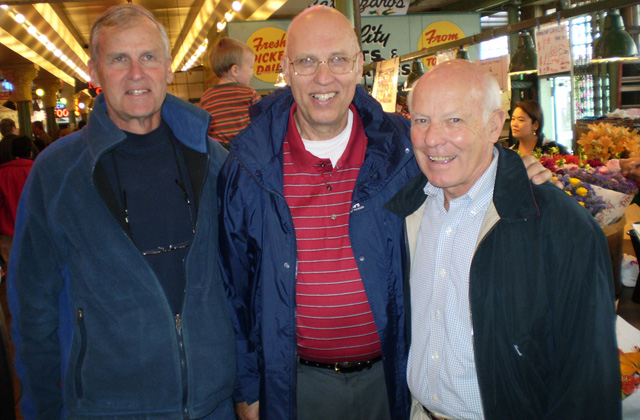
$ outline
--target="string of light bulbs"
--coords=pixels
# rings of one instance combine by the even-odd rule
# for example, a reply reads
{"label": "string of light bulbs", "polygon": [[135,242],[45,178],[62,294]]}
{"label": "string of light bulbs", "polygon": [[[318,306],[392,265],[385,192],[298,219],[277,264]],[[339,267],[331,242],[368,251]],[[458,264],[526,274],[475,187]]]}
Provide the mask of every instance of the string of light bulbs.
{"label": "string of light bulbs", "polygon": [[[232,10],[228,11],[224,14],[224,20],[219,21],[216,25],[218,32],[221,32],[226,26],[227,22],[233,20],[234,12],[237,13],[242,10],[242,4],[239,0],[235,0],[232,4]],[[196,51],[192,56],[185,64],[181,69],[181,71],[187,71],[193,67],[200,57],[207,49],[208,43],[208,39],[204,39],[206,40],[200,45]]]}
{"label": "string of light bulbs", "polygon": [[88,82],[90,81],[90,76],[70,58],[63,54],[62,50],[56,46],[53,42],[50,41],[46,35],[39,32],[36,27],[29,22],[26,17],[11,7],[5,4],[0,4],[0,10],[6,13],[17,23],[23,26],[27,32],[42,44],[56,57],[69,67],[83,79]]}

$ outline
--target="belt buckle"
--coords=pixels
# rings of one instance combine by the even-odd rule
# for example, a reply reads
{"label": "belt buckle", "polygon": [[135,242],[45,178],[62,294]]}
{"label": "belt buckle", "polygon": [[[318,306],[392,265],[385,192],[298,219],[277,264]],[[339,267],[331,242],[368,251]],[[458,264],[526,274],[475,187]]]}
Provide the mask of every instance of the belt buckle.
{"label": "belt buckle", "polygon": [[340,362],[335,362],[334,365],[334,371],[338,373],[341,371],[339,366]]}

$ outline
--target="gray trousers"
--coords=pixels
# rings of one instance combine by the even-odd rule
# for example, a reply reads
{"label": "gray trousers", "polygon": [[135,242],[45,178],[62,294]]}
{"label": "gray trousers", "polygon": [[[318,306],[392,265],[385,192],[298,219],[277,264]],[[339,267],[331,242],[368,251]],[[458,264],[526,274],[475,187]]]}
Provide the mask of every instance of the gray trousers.
{"label": "gray trousers", "polygon": [[297,420],[390,420],[390,414],[382,361],[378,361],[369,369],[351,373],[340,373],[332,370],[301,365],[297,364]]}

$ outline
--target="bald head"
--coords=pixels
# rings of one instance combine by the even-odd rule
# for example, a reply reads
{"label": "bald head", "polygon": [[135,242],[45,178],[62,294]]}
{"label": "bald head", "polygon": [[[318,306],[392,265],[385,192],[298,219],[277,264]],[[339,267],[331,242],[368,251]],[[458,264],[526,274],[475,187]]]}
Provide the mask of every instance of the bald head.
{"label": "bald head", "polygon": [[282,68],[297,106],[294,116],[298,130],[303,139],[320,141],[335,138],[347,125],[349,107],[353,99],[362,74],[362,63],[363,59],[355,33],[348,19],[335,9],[322,6],[315,6],[304,11],[293,20],[289,27],[287,38],[286,54],[282,61]]}
{"label": "bald head", "polygon": [[335,9],[330,7],[318,5],[306,9],[294,18],[289,26],[287,36],[287,56],[296,45],[291,45],[304,41],[313,37],[326,40],[327,43],[331,44],[333,39],[337,39],[341,38],[346,39],[356,51],[359,50],[358,42],[356,34],[349,20],[341,13]]}
{"label": "bald head", "polygon": [[[414,84],[414,88],[409,92],[408,101],[410,111],[413,104],[413,97],[418,89],[418,85],[440,85],[447,86],[452,89],[463,88],[466,92],[465,96],[480,100],[482,104],[483,116],[485,121],[493,111],[501,108],[500,88],[496,79],[478,65],[468,60],[456,59],[438,65],[424,75]],[[429,94],[429,89],[420,88],[420,90]]]}

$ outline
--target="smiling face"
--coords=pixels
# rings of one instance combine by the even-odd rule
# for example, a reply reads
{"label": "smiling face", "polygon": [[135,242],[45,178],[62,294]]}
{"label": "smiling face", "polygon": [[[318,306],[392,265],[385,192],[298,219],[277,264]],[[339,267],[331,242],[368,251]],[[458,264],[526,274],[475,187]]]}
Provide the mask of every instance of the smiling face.
{"label": "smiling face", "polygon": [[[327,140],[335,137],[346,127],[349,106],[353,99],[356,87],[361,78],[362,70],[362,55],[359,50],[356,36],[348,20],[338,11],[320,6],[309,9],[297,17],[289,27],[287,42],[287,53],[282,62],[285,75],[297,105],[295,119],[302,138],[313,140]],[[316,73],[309,75],[296,75],[290,63],[297,60],[307,58],[323,61],[335,56],[346,57],[357,57],[352,72],[344,74],[333,74],[326,64],[320,64]]]}
{"label": "smiling face", "polygon": [[89,69],[93,83],[102,88],[109,117],[121,130],[141,134],[149,133],[160,125],[161,117],[161,108],[166,96],[167,84],[171,83],[173,76],[170,67],[170,60],[166,55],[159,30],[151,20],[144,18],[137,18],[125,27],[106,26],[101,28],[98,34],[99,51],[97,62],[89,61]]}
{"label": "smiling face", "polygon": [[411,138],[416,158],[421,169],[432,184],[443,189],[447,209],[449,201],[467,193],[491,163],[493,146],[498,139],[504,120],[505,111],[498,109],[490,113],[485,121],[485,111],[487,105],[485,83],[489,83],[486,75],[476,65],[464,60],[456,60],[436,67],[421,78],[415,87],[412,95],[411,114]]}

